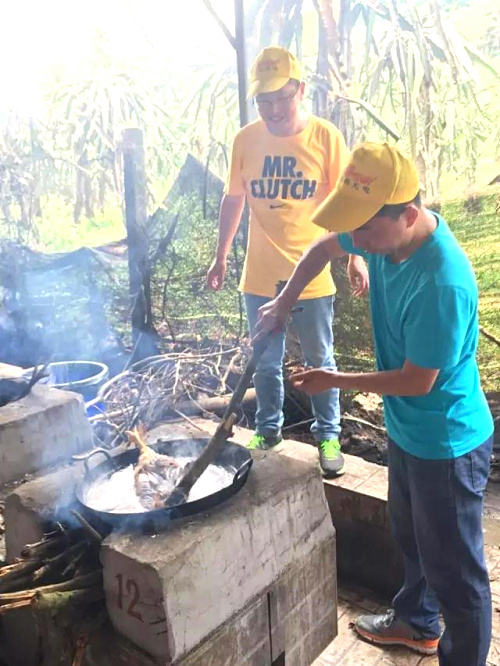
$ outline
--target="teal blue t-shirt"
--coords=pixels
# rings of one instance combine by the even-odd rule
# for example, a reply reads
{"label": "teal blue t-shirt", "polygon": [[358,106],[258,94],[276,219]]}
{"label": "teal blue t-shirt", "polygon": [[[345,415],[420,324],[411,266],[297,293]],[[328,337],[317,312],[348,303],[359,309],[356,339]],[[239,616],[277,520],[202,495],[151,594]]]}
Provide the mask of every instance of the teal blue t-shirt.
{"label": "teal blue t-shirt", "polygon": [[402,263],[395,263],[386,255],[370,254],[353,247],[350,234],[339,234],[339,243],[346,252],[363,256],[368,262],[370,281],[370,302],[377,366],[379,370],[401,369],[406,359],[419,366],[441,370],[429,394],[414,397],[384,396],[385,421],[389,437],[410,454],[425,459],[443,459],[461,456],[479,446],[493,433],[493,423],[486,399],[482,390],[475,356],[478,342],[478,292],[474,274],[468,259],[444,220],[436,214],[438,225],[435,231],[419,249]]}

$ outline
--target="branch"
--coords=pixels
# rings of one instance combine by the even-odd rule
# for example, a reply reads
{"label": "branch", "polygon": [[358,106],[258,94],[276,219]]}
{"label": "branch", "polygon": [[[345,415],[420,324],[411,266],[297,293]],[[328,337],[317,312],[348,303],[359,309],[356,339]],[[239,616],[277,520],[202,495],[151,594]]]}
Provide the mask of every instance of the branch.
{"label": "branch", "polygon": [[362,107],[374,121],[397,141],[401,138],[399,134],[388,125],[385,122],[376,112],[374,108],[365,101],[355,98],[348,97],[337,94],[336,95],[337,98],[357,105]]}
{"label": "branch", "polygon": [[479,326],[479,329],[482,334],[489,340],[499,346],[500,346],[500,339],[499,339],[486,329],[482,326]]}
{"label": "branch", "polygon": [[221,29],[233,48],[236,50],[236,40],[228,28],[222,20],[218,15],[212,6],[210,0],[202,0],[207,9]]}

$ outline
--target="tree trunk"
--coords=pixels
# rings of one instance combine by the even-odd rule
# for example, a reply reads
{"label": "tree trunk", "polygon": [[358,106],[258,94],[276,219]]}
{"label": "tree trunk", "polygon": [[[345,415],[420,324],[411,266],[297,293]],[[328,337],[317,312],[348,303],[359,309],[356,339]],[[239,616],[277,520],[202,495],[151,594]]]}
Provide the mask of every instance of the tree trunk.
{"label": "tree trunk", "polygon": [[158,336],[154,328],[151,304],[150,281],[149,245],[146,227],[146,191],[143,138],[141,130],[137,128],[124,129],[123,138],[124,184],[125,196],[125,210],[127,233],[129,277],[129,289],[131,308],[132,342],[134,346],[132,362],[158,353]]}

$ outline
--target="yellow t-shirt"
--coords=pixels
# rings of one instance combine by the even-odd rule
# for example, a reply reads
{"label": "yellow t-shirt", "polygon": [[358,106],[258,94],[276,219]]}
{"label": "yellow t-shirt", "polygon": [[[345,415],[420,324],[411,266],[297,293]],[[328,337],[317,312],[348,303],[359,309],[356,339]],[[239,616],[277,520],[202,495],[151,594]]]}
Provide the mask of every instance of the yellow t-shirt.
{"label": "yellow t-shirt", "polygon": [[[301,132],[292,136],[282,137],[271,134],[261,119],[240,129],[234,140],[226,191],[228,195],[246,195],[250,210],[248,245],[240,288],[243,292],[270,297],[274,296],[276,283],[281,280],[288,280],[300,258],[309,245],[327,232],[311,222],[313,212],[334,187],[347,161],[348,152],[342,135],[333,124],[312,115]],[[316,298],[336,293],[329,265],[304,289],[300,298]]]}

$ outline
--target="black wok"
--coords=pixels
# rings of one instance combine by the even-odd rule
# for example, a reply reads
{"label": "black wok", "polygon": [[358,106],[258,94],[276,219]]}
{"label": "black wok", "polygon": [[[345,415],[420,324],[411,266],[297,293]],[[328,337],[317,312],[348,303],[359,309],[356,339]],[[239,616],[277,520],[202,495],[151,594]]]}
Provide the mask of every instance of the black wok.
{"label": "black wok", "polygon": [[[193,515],[207,510],[219,504],[235,494],[242,488],[246,481],[253,461],[250,452],[242,446],[228,441],[212,463],[234,475],[231,484],[204,497],[194,501],[189,501],[176,506],[134,513],[117,513],[98,510],[88,505],[86,501],[87,493],[92,486],[120,470],[137,463],[139,453],[136,448],[128,450],[112,457],[106,449],[95,449],[85,456],[75,456],[76,459],[83,460],[87,471],[83,480],[76,488],[77,500],[88,516],[97,518],[105,524],[118,527],[151,529],[166,526],[171,520]],[[188,456],[197,458],[210,440],[209,438],[163,440],[148,445],[155,451],[175,458]],[[88,460],[98,453],[102,453],[108,459],[89,470]]]}

